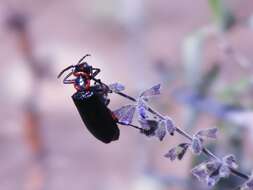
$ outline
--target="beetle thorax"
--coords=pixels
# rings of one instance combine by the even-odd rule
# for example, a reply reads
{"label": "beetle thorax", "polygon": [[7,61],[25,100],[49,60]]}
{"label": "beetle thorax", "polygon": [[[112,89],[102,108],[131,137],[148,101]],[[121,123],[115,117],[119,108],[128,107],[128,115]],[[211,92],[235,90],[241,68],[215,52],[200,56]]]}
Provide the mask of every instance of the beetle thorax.
{"label": "beetle thorax", "polygon": [[90,81],[88,80],[84,77],[80,75],[81,76],[79,76],[75,79],[75,83],[74,86],[77,91],[80,91],[87,90],[85,91],[89,90],[90,86]]}

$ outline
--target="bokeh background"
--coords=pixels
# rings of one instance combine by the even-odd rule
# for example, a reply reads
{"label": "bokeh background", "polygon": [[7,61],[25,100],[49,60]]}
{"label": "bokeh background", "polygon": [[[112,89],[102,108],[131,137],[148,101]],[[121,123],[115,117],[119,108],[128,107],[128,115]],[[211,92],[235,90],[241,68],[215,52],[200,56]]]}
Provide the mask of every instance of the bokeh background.
{"label": "bokeh background", "polygon": [[[82,190],[176,190],[209,189],[191,176],[190,170],[202,157],[195,158],[189,152],[183,160],[172,163],[163,156],[170,148],[185,140],[177,135],[173,138],[168,136],[162,143],[155,138],[147,138],[134,129],[120,126],[121,134],[120,140],[107,145],[103,144],[90,135],[81,120],[71,99],[74,90],[72,86],[66,86],[56,79],[57,74],[66,66],[74,64],[86,53],[93,54],[87,61],[95,67],[101,68],[100,79],[107,83],[119,82],[125,85],[127,94],[137,96],[142,91],[158,83],[162,83],[162,95],[152,101],[151,104],[164,115],[169,115],[179,127],[192,134],[199,129],[217,126],[220,130],[219,140],[207,144],[219,157],[231,153],[236,155],[242,171],[249,174],[253,167],[253,140],[253,104],[252,100],[253,92],[252,64],[253,56],[253,1],[249,0],[155,0],[74,0],[70,1],[64,0],[0,0],[0,87],[0,151],[0,190],[65,190],[69,189]],[[218,184],[215,189],[230,189],[242,183],[240,179],[233,177]],[[110,108],[114,110],[130,102],[112,94]]]}

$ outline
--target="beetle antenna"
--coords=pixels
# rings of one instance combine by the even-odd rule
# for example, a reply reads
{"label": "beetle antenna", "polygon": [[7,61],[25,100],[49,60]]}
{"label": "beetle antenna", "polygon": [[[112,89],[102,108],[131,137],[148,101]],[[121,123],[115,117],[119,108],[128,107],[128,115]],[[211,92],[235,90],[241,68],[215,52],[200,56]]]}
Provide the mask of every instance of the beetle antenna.
{"label": "beetle antenna", "polygon": [[77,65],[81,63],[86,57],[91,56],[90,54],[87,54],[81,58],[78,62]]}
{"label": "beetle antenna", "polygon": [[69,66],[61,71],[58,75],[57,78],[60,78],[64,72],[65,72],[70,69],[74,67],[72,64],[71,66]]}

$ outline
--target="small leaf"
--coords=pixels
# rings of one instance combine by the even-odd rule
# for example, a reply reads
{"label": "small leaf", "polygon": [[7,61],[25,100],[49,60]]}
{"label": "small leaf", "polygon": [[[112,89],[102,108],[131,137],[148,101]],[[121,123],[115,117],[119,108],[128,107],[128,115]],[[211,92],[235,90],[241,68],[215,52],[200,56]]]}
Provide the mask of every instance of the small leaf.
{"label": "small leaf", "polygon": [[126,105],[128,106],[124,106],[118,109],[113,112],[118,119],[118,121],[122,123],[128,125],[126,124],[131,124],[132,122],[135,111],[135,106],[133,105]]}
{"label": "small leaf", "polygon": [[155,134],[156,129],[157,131],[158,126],[158,122],[155,120],[139,120],[139,122],[143,131],[140,131],[147,136],[154,136]]}
{"label": "small leaf", "polygon": [[125,90],[125,88],[122,84],[118,83],[114,83],[109,85],[109,89],[112,90],[112,91],[118,93],[116,92],[120,92],[124,90]]}
{"label": "small leaf", "polygon": [[206,167],[205,163],[201,163],[203,164],[198,165],[191,170],[191,173],[200,181],[205,181],[205,180],[208,176],[207,168]]}
{"label": "small leaf", "polygon": [[211,129],[203,130],[199,131],[196,135],[202,138],[209,138],[216,139],[217,138],[217,134],[218,130],[217,128],[213,128]]}
{"label": "small leaf", "polygon": [[155,132],[155,136],[158,137],[159,140],[162,141],[166,135],[166,130],[165,126],[159,126],[157,130]]}
{"label": "small leaf", "polygon": [[196,136],[193,136],[192,142],[191,145],[191,149],[193,153],[194,154],[198,155],[202,153],[203,147],[203,140],[200,138]]}
{"label": "small leaf", "polygon": [[212,187],[216,185],[220,179],[220,176],[219,175],[215,175],[213,176],[209,176],[206,178],[206,182],[209,187]]}
{"label": "small leaf", "polygon": [[147,107],[143,101],[142,99],[138,99],[136,107],[137,112],[138,116],[138,117],[140,120],[145,119],[149,118],[148,117],[148,111]]}
{"label": "small leaf", "polygon": [[221,164],[220,163],[218,160],[213,160],[206,162],[206,167],[208,171],[208,173],[212,174],[210,173],[212,173],[219,168]]}
{"label": "small leaf", "polygon": [[171,149],[169,151],[166,155],[165,153],[165,157],[169,158],[172,162],[173,161],[177,158],[178,160],[182,160],[182,159],[187,151],[187,150],[190,145],[189,143],[181,143],[183,144],[179,144],[178,146]]}
{"label": "small leaf", "polygon": [[153,96],[161,94],[160,93],[160,89],[161,85],[159,84],[156,85],[149,89],[141,93],[140,97],[144,97],[145,99]]}
{"label": "small leaf", "polygon": [[236,159],[234,155],[230,154],[232,155],[228,155],[224,157],[223,158],[223,163],[229,167],[234,168],[232,169],[237,169],[238,168],[238,164],[236,163]]}
{"label": "small leaf", "polygon": [[220,179],[222,177],[219,176],[220,166],[220,164],[217,169],[212,172],[206,180],[207,180],[206,183],[207,181],[207,185],[212,187],[217,184],[217,183]]}
{"label": "small leaf", "polygon": [[140,119],[138,120],[140,124],[142,129],[144,129],[144,131],[146,131],[150,129],[150,126],[148,122],[146,122],[148,121],[144,119]]}
{"label": "small leaf", "polygon": [[164,119],[159,122],[159,126],[165,126],[167,130],[170,135],[174,135],[174,133],[176,129],[175,125],[174,124],[174,123],[171,118],[167,117],[164,118],[166,119]]}
{"label": "small leaf", "polygon": [[214,186],[219,180],[221,178],[219,174],[220,169],[221,165],[219,161],[217,160],[212,160],[210,161],[204,162],[198,165],[192,169],[192,172],[194,176],[198,178],[198,180],[199,180],[206,183],[209,186]]}
{"label": "small leaf", "polygon": [[172,161],[176,160],[177,156],[177,154],[176,147],[173,148],[168,151],[169,152],[164,155],[166,158],[168,158]]}
{"label": "small leaf", "polygon": [[177,156],[179,160],[182,160],[190,145],[191,144],[185,143],[183,143],[177,146],[182,149],[180,151],[179,149]]}
{"label": "small leaf", "polygon": [[228,166],[226,165],[221,165],[220,169],[219,170],[219,176],[223,178],[230,177],[228,176],[232,173],[231,172]]}

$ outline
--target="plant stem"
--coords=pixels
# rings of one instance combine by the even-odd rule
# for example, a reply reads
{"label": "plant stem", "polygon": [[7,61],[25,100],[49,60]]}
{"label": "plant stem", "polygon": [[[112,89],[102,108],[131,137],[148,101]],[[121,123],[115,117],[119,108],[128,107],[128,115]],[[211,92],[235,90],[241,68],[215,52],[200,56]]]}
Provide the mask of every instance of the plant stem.
{"label": "plant stem", "polygon": [[[238,171],[232,168],[230,168],[231,173],[246,180],[250,179],[249,178],[249,176]],[[192,136],[178,127],[176,127],[176,132],[181,135],[183,136],[190,141],[192,141]],[[221,160],[221,159],[211,152],[209,149],[205,148],[204,147],[203,152],[207,157],[212,158],[217,160]],[[146,104],[147,108],[148,106],[148,111],[156,116],[161,119],[165,119],[165,117],[148,105]],[[126,98],[134,102],[136,102],[138,101],[134,98],[128,95],[121,92],[119,92],[115,93]],[[135,128],[137,127],[135,126],[134,126]]]}

